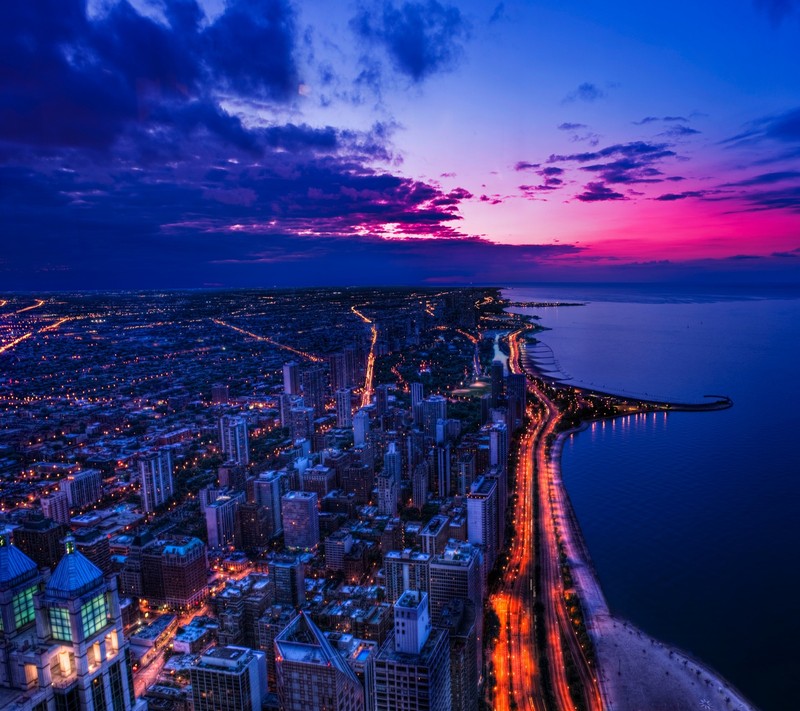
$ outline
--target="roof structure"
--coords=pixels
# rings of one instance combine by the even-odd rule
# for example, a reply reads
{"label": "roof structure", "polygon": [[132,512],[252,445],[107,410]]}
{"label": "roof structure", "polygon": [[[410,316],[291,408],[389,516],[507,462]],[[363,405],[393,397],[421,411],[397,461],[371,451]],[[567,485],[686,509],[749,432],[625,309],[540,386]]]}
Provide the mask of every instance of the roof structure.
{"label": "roof structure", "polygon": [[353,682],[360,683],[353,671],[343,658],[333,647],[330,642],[314,623],[308,615],[301,612],[275,639],[275,643],[279,656],[284,660],[303,663],[333,666]]}
{"label": "roof structure", "polygon": [[0,588],[8,588],[35,576],[38,572],[38,568],[35,562],[19,549],[12,545],[7,531],[2,531],[0,535]]}
{"label": "roof structure", "polygon": [[56,567],[47,583],[45,590],[48,595],[59,598],[70,598],[77,597],[103,583],[103,572],[80,552],[76,550],[72,536],[68,536],[66,540],[66,553]]}

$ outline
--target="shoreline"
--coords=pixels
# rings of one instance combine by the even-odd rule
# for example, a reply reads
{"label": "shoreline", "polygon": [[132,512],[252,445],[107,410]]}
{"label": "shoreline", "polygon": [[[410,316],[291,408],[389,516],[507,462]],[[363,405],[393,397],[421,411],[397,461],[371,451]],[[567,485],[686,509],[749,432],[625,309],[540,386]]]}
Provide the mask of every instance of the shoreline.
{"label": "shoreline", "polygon": [[680,648],[657,640],[629,621],[612,613],[608,606],[577,517],[562,478],[561,462],[564,442],[571,436],[587,429],[590,423],[584,421],[580,426],[558,434],[549,453],[548,462],[554,487],[557,492],[562,536],[573,583],[582,607],[585,624],[594,645],[598,666],[598,683],[604,704],[609,710],[622,711],[680,711],[691,708],[699,708],[703,711],[759,711],[756,707],[721,674]]}

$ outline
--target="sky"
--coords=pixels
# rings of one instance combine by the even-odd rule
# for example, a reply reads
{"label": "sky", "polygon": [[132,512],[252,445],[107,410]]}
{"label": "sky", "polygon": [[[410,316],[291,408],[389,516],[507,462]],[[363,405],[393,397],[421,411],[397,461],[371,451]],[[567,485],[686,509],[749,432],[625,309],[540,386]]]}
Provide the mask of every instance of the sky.
{"label": "sky", "polygon": [[0,24],[0,290],[28,290],[385,284],[500,284],[576,281],[800,283],[800,0],[741,0],[657,3],[562,0],[558,3],[421,0],[34,0],[6,4]]}

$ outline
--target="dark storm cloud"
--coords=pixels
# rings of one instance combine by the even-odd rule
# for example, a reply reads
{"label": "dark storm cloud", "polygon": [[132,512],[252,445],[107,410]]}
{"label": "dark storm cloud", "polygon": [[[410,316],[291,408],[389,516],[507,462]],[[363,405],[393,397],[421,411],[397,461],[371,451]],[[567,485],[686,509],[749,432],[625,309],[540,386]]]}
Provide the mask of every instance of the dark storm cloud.
{"label": "dark storm cloud", "polygon": [[626,200],[627,198],[622,194],[615,191],[599,182],[590,182],[584,188],[584,192],[576,196],[576,199],[583,202],[598,202],[605,201]]}
{"label": "dark storm cloud", "polygon": [[468,26],[458,7],[433,0],[417,2],[396,2],[385,0],[381,2],[362,3],[357,14],[351,22],[351,27],[368,45],[382,47],[390,58],[395,69],[415,82],[420,82],[432,74],[453,68],[463,53],[463,45],[469,34]]}
{"label": "dark storm cloud", "polygon": [[[248,125],[220,104],[222,94],[229,106],[258,106],[262,117],[289,102],[297,89],[294,18],[289,3],[276,0],[235,0],[207,27],[195,0],[165,0],[162,22],[143,17],[125,2],[116,3],[100,16],[88,18],[82,0],[43,0],[39,3],[11,3],[0,29],[0,193],[4,240],[4,284],[34,279],[40,271],[63,274],[75,286],[87,285],[77,276],[128,275],[131,265],[146,261],[162,284],[170,284],[178,257],[199,271],[211,271],[211,263],[248,264],[275,239],[287,249],[293,236],[309,261],[316,258],[312,240],[323,238],[345,250],[356,238],[434,238],[454,241],[469,238],[458,230],[460,204],[473,196],[462,187],[446,191],[437,185],[400,177],[373,164],[393,161],[391,121],[357,131],[290,123]],[[442,14],[439,25],[451,14],[438,4]]]}
{"label": "dark storm cloud", "polygon": [[[0,135],[4,141],[44,148],[68,146],[106,150],[127,129],[134,125],[148,125],[153,116],[184,102],[191,102],[195,115],[200,104],[215,104],[207,92],[219,90],[284,101],[295,93],[297,82],[293,51],[295,41],[293,14],[288,4],[280,0],[232,0],[218,18],[204,30],[200,28],[201,12],[195,0],[165,0],[164,11],[168,26],[140,15],[126,2],[115,3],[101,16],[88,19],[83,0],[44,0],[34,3],[11,3],[4,11],[4,20],[0,27],[0,65],[2,69],[2,110],[0,114]],[[206,116],[216,121],[220,112],[206,108]]]}
{"label": "dark storm cloud", "polygon": [[606,96],[606,93],[594,84],[588,82],[584,82],[578,86],[575,90],[571,92],[564,98],[562,103],[571,103],[577,101],[592,103]]}

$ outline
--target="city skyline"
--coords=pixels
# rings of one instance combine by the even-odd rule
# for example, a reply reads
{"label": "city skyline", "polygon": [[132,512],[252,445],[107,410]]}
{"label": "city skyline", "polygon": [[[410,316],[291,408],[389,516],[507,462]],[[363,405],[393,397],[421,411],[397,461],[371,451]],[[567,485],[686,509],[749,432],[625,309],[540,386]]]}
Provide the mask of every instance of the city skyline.
{"label": "city skyline", "polygon": [[0,33],[3,70],[0,167],[5,231],[0,276],[10,290],[580,281],[796,282],[800,194],[800,101],[796,75],[800,14],[796,1],[762,0],[651,8],[628,2],[594,8],[570,1],[555,9],[537,2],[359,2],[337,5],[266,0],[68,1],[10,8]]}

